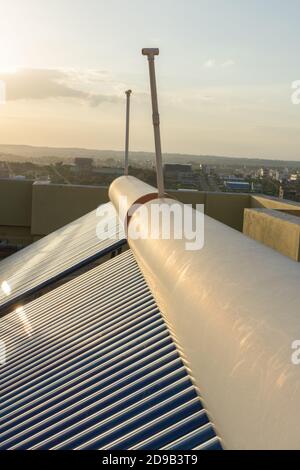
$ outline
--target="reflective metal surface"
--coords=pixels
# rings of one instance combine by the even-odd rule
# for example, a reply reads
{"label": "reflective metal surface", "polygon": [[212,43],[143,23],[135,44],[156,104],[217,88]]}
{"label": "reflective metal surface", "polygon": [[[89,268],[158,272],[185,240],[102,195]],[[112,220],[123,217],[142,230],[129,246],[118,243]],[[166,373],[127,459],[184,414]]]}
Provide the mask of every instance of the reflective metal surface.
{"label": "reflective metal surface", "polygon": [[[112,203],[101,205],[98,214],[94,211],[63,227],[4,260],[0,264],[0,308],[16,302],[26,295],[60,278],[68,273],[113,250],[125,243],[124,233],[116,217],[116,213]],[[96,232],[98,226],[98,237]]]}
{"label": "reflective metal surface", "polygon": [[1,342],[6,348],[6,362],[1,366],[0,391],[0,449],[9,449],[219,449],[220,445],[167,327],[131,252],[127,251],[22,307],[0,319]]}

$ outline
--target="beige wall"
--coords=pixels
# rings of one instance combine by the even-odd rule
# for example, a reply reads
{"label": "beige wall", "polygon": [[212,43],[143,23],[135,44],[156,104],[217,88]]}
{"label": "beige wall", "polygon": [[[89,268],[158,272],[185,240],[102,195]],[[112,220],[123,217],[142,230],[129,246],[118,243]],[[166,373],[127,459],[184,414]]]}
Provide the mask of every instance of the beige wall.
{"label": "beige wall", "polygon": [[243,230],[244,234],[257,241],[262,243],[291,258],[296,261],[300,261],[300,218],[277,210],[267,209],[245,209],[244,224]]}
{"label": "beige wall", "polygon": [[168,191],[169,194],[183,203],[196,204],[205,204],[205,214],[237,230],[242,231],[243,229],[243,225],[244,209],[250,207],[251,202],[249,194],[208,192],[180,191]]}
{"label": "beige wall", "polygon": [[0,239],[7,240],[13,245],[20,245],[20,247],[23,247],[32,243],[34,240],[31,233],[30,227],[14,226],[1,226],[0,224]]}
{"label": "beige wall", "polygon": [[101,204],[108,201],[108,189],[101,187],[91,186],[57,185],[36,183],[33,185],[32,198],[32,214],[31,231],[33,235],[45,235],[93,210]]}
{"label": "beige wall", "polygon": [[0,226],[12,226],[29,227],[31,223],[32,186],[33,181],[29,181],[2,179],[4,180],[0,180]]}
{"label": "beige wall", "polygon": [[185,204],[193,204],[194,208],[197,204],[205,204],[206,200],[206,193],[201,191],[183,191],[173,190],[175,191],[168,190],[167,193],[172,197],[181,202]]}
{"label": "beige wall", "polygon": [[273,197],[264,196],[258,195],[251,195],[251,205],[248,207],[254,208],[258,208],[281,209],[294,210],[292,209],[300,210],[300,203],[295,202],[277,198]]}
{"label": "beige wall", "polygon": [[218,193],[207,193],[206,200],[206,214],[215,219],[239,231],[243,231],[243,226],[244,210],[249,207],[250,203],[250,196],[246,194]]}

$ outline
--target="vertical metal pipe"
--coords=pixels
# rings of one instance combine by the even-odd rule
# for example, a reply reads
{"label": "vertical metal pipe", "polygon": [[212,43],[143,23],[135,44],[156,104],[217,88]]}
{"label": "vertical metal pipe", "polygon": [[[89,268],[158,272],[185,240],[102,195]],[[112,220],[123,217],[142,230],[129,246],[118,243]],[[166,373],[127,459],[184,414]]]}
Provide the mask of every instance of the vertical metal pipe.
{"label": "vertical metal pipe", "polygon": [[158,104],[157,91],[155,69],[154,56],[159,54],[159,49],[143,49],[142,54],[148,56],[149,69],[150,81],[151,94],[152,106],[153,119],[154,137],[155,142],[156,162],[157,181],[158,193],[158,197],[164,197],[165,192],[164,189],[164,178],[163,171],[162,154],[161,147],[160,124],[160,120],[158,108]]}
{"label": "vertical metal pipe", "polygon": [[132,92],[130,89],[125,92],[126,96],[126,128],[125,147],[125,158],[124,173],[127,177],[128,174],[129,162],[129,134],[130,114],[130,96]]}

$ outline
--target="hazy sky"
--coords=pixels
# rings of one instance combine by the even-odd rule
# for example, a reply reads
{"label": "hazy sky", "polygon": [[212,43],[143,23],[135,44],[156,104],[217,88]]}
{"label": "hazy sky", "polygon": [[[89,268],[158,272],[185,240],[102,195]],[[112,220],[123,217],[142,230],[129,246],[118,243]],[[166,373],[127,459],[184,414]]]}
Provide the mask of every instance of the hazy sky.
{"label": "hazy sky", "polygon": [[129,87],[134,91],[132,99],[131,150],[153,150],[153,143],[147,62],[140,52],[142,47],[159,46],[161,53],[156,63],[162,127],[162,143],[164,152],[172,152],[300,159],[300,106],[291,103],[292,82],[300,79],[300,0],[157,0],[0,0],[0,78],[6,82],[7,102],[0,106],[0,143],[119,149],[124,147],[124,90]]}

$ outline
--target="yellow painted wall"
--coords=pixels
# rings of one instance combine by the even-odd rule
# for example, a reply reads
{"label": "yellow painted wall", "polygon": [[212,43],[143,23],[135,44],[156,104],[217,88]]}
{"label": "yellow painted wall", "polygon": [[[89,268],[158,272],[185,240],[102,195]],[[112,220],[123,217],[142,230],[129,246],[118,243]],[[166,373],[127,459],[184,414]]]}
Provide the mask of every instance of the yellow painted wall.
{"label": "yellow painted wall", "polygon": [[292,209],[300,210],[300,203],[295,202],[277,198],[273,197],[258,195],[251,195],[251,205],[248,207],[254,208],[258,208],[281,209],[294,210]]}
{"label": "yellow painted wall", "polygon": [[244,234],[257,241],[262,243],[291,258],[296,261],[300,261],[300,218],[293,215],[287,214],[281,211],[262,208],[264,209],[245,209],[244,226],[243,230]]}

